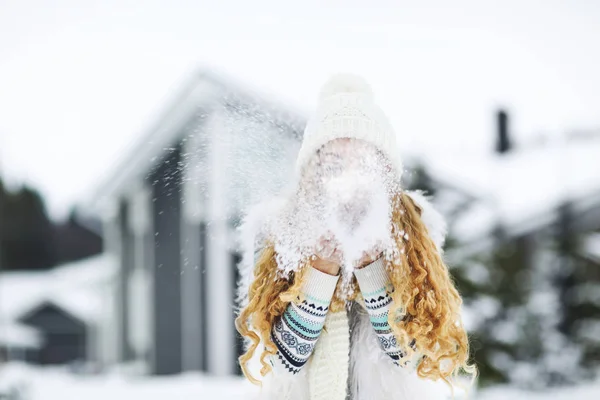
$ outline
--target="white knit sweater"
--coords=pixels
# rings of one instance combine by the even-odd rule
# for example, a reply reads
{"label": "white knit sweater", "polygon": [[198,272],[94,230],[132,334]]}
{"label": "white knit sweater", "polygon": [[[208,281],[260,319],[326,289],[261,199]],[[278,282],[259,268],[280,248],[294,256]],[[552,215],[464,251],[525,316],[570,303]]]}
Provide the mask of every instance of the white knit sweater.
{"label": "white knit sweater", "polygon": [[346,398],[349,363],[349,344],[350,340],[349,323],[347,312],[344,310],[338,312],[330,313],[327,317],[324,330],[321,334],[321,336],[313,354],[308,373],[308,385],[311,400],[343,400]]}

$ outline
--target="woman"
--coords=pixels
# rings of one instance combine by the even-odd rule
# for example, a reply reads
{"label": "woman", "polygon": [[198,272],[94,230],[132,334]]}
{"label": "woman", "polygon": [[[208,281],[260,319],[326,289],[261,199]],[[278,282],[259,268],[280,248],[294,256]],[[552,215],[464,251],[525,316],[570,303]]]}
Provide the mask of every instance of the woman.
{"label": "woman", "polygon": [[[344,75],[333,78],[323,89],[316,114],[309,120],[297,161],[297,181],[294,194],[250,213],[246,222],[246,252],[242,263],[241,308],[236,324],[238,331],[247,339],[248,349],[239,361],[245,374],[253,383],[263,383],[262,399],[335,400],[428,399],[440,398],[439,385],[428,385],[426,379],[449,382],[462,370],[474,374],[474,368],[467,363],[469,353],[467,336],[460,317],[461,300],[440,254],[445,228],[442,219],[419,193],[408,193],[400,187],[402,164],[397,152],[395,136],[383,112],[375,105],[369,87],[359,78]],[[383,209],[388,220],[379,225],[387,235],[359,236],[361,225],[370,233],[369,221],[379,218],[377,212]],[[385,193],[385,203],[373,203],[375,196],[370,192]],[[259,372],[251,372],[253,362],[258,365]]]}

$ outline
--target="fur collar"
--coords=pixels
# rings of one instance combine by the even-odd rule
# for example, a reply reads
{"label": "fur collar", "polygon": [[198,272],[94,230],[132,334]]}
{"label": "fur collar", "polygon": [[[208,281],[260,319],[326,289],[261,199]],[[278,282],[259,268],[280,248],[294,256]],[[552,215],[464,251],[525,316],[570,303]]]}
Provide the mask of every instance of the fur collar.
{"label": "fur collar", "polygon": [[[250,208],[238,230],[242,259],[238,266],[240,274],[237,297],[239,306],[244,307],[247,303],[248,290],[253,278],[254,260],[254,251],[262,245],[269,235],[271,221],[279,214],[291,194],[271,198]],[[421,191],[407,191],[407,193],[422,210],[421,216],[434,242],[441,251],[444,244],[447,228],[446,220],[432,205],[429,198]]]}

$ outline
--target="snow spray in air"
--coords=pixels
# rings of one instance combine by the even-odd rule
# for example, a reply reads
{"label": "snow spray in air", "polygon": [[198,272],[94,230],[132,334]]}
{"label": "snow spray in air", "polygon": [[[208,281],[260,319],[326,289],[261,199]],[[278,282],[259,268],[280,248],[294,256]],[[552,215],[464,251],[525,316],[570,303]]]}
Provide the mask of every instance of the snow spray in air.
{"label": "snow spray in air", "polygon": [[279,267],[283,275],[287,276],[311,257],[320,256],[328,258],[336,249],[341,255],[344,295],[350,295],[352,272],[365,252],[380,253],[396,247],[391,234],[391,217],[392,209],[390,200],[393,194],[398,192],[399,179],[383,155],[374,147],[363,141],[352,139],[337,139],[326,144],[310,160],[299,179],[297,190],[275,222],[272,233]]}

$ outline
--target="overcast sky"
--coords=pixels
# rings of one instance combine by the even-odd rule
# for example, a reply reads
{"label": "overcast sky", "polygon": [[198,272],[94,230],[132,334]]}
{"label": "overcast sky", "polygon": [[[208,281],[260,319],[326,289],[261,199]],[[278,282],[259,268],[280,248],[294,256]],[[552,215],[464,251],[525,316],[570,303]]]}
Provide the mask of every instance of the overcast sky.
{"label": "overcast sky", "polygon": [[12,182],[30,182],[44,192],[53,216],[62,217],[70,206],[86,197],[113,168],[123,149],[141,137],[170,96],[196,68],[209,65],[255,87],[306,109],[314,105],[319,87],[330,73],[341,71],[361,73],[369,80],[382,107],[390,116],[401,145],[408,149],[481,152],[490,150],[493,130],[492,114],[497,105],[505,105],[511,112],[515,134],[520,142],[541,134],[556,134],[572,128],[600,128],[600,2],[594,0],[412,1],[307,1],[297,2],[273,1],[127,0],[103,1],[0,0],[0,172]]}

